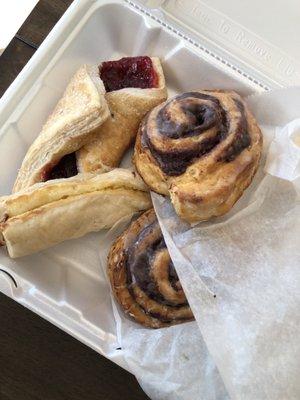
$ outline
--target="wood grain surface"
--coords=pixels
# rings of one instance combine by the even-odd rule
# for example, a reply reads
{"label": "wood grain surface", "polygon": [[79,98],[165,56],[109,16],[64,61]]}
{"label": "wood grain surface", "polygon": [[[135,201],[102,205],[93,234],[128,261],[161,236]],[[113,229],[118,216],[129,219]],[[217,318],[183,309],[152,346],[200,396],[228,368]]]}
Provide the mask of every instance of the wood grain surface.
{"label": "wood grain surface", "polygon": [[[142,391],[134,377],[125,371],[49,323],[0,293],[0,400],[120,400],[144,400],[148,398]],[[33,54],[72,1],[68,0],[41,0],[20,29],[0,58],[0,97]]]}

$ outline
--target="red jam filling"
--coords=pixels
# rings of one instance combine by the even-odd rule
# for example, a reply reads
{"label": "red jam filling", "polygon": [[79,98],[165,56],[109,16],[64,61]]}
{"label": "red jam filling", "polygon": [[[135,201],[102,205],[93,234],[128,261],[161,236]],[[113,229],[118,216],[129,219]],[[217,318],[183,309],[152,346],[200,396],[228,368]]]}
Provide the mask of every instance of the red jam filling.
{"label": "red jam filling", "polygon": [[68,154],[63,157],[55,166],[51,166],[44,171],[42,175],[42,181],[46,181],[55,179],[68,178],[77,175],[78,173],[75,151],[74,153]]}
{"label": "red jam filling", "polygon": [[153,66],[151,58],[147,56],[141,56],[137,57],[126,57],[116,61],[111,61],[103,62],[100,69],[100,76],[104,84],[106,91],[108,92],[130,87],[137,88],[153,88],[158,86],[158,76]]}

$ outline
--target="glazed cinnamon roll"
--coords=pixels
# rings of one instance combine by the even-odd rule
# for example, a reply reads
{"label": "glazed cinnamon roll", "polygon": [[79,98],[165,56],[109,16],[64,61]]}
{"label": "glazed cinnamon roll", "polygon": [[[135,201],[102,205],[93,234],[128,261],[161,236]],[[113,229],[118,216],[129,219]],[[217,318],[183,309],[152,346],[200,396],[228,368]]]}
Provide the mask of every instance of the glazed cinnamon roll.
{"label": "glazed cinnamon roll", "polygon": [[154,210],[151,209],[140,216],[137,220],[133,221],[129,227],[116,241],[111,248],[108,258],[108,273],[113,292],[116,299],[123,309],[128,314],[139,323],[147,327],[158,328],[180,323],[194,319],[182,288],[165,244]]}
{"label": "glazed cinnamon roll", "polygon": [[259,163],[262,147],[262,134],[253,116],[240,96],[234,92],[217,90],[213,91],[204,90],[181,94],[158,106],[151,111],[141,124],[135,146],[134,162],[138,171],[146,183],[157,193],[169,195],[178,215],[188,222],[198,222],[222,215],[229,211],[251,182]]}

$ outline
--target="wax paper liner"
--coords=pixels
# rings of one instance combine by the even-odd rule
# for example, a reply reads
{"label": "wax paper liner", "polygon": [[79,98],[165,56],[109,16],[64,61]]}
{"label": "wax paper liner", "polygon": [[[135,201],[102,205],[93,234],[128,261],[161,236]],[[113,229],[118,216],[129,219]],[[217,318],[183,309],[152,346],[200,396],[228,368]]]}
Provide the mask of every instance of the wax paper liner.
{"label": "wax paper liner", "polygon": [[[126,316],[115,301],[112,295],[113,312],[115,317],[118,345],[127,364],[127,369],[135,375],[144,390],[152,400],[164,399],[169,400],[189,399],[223,400],[229,399],[225,388],[214,362],[208,352],[196,322],[191,322],[167,328],[153,330],[142,327]],[[100,246],[100,253],[101,265],[105,274],[107,265],[107,255],[114,240],[124,231],[133,217],[128,216],[116,224],[106,235]]]}
{"label": "wax paper liner", "polygon": [[[300,319],[299,315],[300,303],[300,251],[299,163],[300,157],[299,139],[300,127],[300,88],[289,88],[250,97],[248,103],[262,128],[264,136],[264,152],[259,170],[251,186],[226,216],[192,227],[180,220],[168,200],[156,194],[152,197],[168,248],[180,279],[194,313],[203,339],[219,371],[231,399],[300,399]],[[190,399],[202,398],[197,396]]]}
{"label": "wax paper liner", "polygon": [[[113,310],[116,323],[117,342],[129,370],[136,376],[145,392],[154,400],[171,400],[226,399],[230,398],[237,399],[297,399],[299,391],[297,376],[299,372],[299,318],[297,312],[299,308],[299,276],[296,266],[299,262],[299,213],[296,189],[299,182],[299,150],[297,146],[300,108],[300,88],[291,88],[248,98],[249,105],[262,127],[264,138],[264,149],[261,165],[252,184],[229,214],[223,217],[191,228],[177,217],[169,201],[160,195],[152,194],[153,201],[173,260],[197,321],[158,330],[145,329],[126,317],[112,297]],[[110,246],[129,224],[131,216],[121,221],[107,233],[105,240],[101,241],[100,254],[102,269],[106,271],[107,256]]]}

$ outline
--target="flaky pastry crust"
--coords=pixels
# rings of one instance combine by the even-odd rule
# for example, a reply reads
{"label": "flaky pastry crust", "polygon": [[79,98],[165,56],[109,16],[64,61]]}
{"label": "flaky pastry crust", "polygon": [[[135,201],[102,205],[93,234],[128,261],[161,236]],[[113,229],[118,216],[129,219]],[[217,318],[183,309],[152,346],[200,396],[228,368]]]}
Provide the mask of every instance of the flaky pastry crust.
{"label": "flaky pastry crust", "polygon": [[2,241],[7,247],[9,254],[12,258],[18,257],[33,253],[49,247],[68,239],[77,238],[82,236],[89,232],[112,227],[120,218],[151,207],[151,202],[147,187],[136,173],[123,169],[116,169],[104,174],[82,174],[66,179],[60,179],[36,184],[28,188],[11,195],[0,198],[0,234]]}
{"label": "flaky pastry crust", "polygon": [[109,109],[104,96],[105,89],[99,75],[98,67],[85,65],[79,69],[71,80],[64,93],[53,112],[47,120],[40,133],[30,147],[26,154],[16,179],[13,191],[16,192],[39,182],[46,180],[46,176],[48,171],[57,164],[62,157],[77,150],[93,138],[97,134],[97,130],[110,115]]}
{"label": "flaky pastry crust", "polygon": [[124,153],[128,148],[136,136],[139,125],[143,117],[154,107],[167,99],[167,93],[163,71],[158,57],[151,57],[152,63],[158,78],[158,86],[155,88],[142,89],[138,88],[126,88],[106,93],[105,97],[107,101],[111,114],[105,123],[99,127],[97,138],[91,141],[81,148],[77,153],[77,165],[80,172],[105,171],[109,168],[113,168],[118,166]]}

